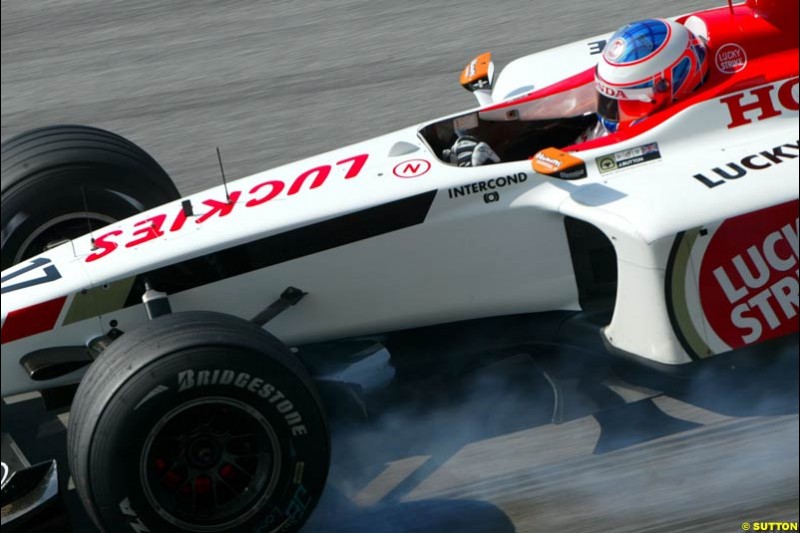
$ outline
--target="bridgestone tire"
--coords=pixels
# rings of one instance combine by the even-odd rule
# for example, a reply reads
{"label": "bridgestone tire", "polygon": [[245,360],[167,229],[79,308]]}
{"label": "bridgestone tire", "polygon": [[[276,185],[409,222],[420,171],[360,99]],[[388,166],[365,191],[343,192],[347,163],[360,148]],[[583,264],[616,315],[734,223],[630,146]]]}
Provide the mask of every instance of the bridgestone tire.
{"label": "bridgestone tire", "polygon": [[2,229],[2,270],[24,259],[41,253],[47,245],[63,240],[80,236],[109,223],[180,198],[178,191],[166,172],[143,149],[118,135],[94,127],[61,125],[32,130],[14,137],[2,145],[2,167],[0,213]]}
{"label": "bridgestone tire", "polygon": [[[247,532],[298,531],[314,508],[325,485],[330,459],[330,437],[326,418],[313,385],[301,365],[280,341],[250,322],[224,314],[208,312],[188,312],[162,316],[119,338],[92,364],[80,384],[72,406],[68,434],[68,456],[72,474],[79,496],[96,525],[105,532],[144,531],[169,533],[191,531],[222,532]],[[180,441],[186,453],[178,459],[205,460],[234,447],[230,442],[214,452],[213,442],[197,458],[191,453],[207,434],[219,434],[227,423],[239,428],[248,423],[257,434],[267,424],[277,450],[271,457],[280,457],[277,467],[265,474],[273,487],[255,487],[244,492],[241,514],[212,520],[213,508],[191,516],[185,509],[160,505],[171,497],[165,483],[181,473],[158,471],[164,465],[147,453],[163,437],[167,443]],[[198,431],[191,430],[195,420],[203,419],[196,411],[209,405],[234,405],[229,421],[216,415]],[[200,478],[191,476],[190,490],[182,487],[174,492],[191,490],[190,502],[200,501]],[[208,476],[222,476],[223,468],[212,461]],[[190,436],[182,440],[167,430],[175,425]],[[228,488],[218,480],[214,482],[215,497]],[[166,462],[178,464],[173,457]],[[187,416],[191,424],[179,417]]]}

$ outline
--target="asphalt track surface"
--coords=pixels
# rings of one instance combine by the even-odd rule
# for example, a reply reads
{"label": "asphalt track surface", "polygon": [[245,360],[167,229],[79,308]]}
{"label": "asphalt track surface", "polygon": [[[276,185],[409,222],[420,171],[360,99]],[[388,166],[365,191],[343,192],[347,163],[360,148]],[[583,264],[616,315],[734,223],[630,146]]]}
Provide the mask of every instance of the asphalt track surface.
{"label": "asphalt track surface", "polygon": [[[718,2],[597,1],[479,2],[303,1],[221,2],[196,0],[159,2],[81,0],[2,1],[2,139],[34,127],[57,123],[89,123],[121,133],[146,148],[171,174],[184,194],[219,183],[215,147],[221,147],[228,177],[239,177],[474,105],[471,96],[457,85],[458,70],[476,54],[491,49],[498,67],[517,57],[582,37],[611,31],[625,21],[648,16],[668,16]],[[620,415],[624,422],[637,415],[656,424],[640,424],[634,432],[606,418],[585,415],[559,425],[549,423],[550,405],[545,386],[524,357],[495,364],[477,373],[405,389],[392,386],[370,425],[339,425],[334,434],[334,465],[323,501],[306,530],[313,532],[476,532],[499,533],[545,531],[740,531],[742,521],[798,520],[798,415],[796,358],[757,382],[702,383],[684,396],[659,395],[651,404],[675,418],[661,418],[651,410]],[[33,458],[43,458],[63,445],[63,419],[43,416],[35,399],[4,405],[3,426],[19,428]],[[91,532],[72,491],[67,495],[77,532]],[[607,427],[622,431],[609,440]]]}

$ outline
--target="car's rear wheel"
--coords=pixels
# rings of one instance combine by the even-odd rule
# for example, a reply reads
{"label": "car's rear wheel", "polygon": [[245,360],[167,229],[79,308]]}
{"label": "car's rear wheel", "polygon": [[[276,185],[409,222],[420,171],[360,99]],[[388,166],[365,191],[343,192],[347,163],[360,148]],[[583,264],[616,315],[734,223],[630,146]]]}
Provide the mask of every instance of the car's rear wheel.
{"label": "car's rear wheel", "polygon": [[88,370],[76,394],[70,419],[68,451],[71,470],[79,495],[96,524],[104,531],[215,532],[297,531],[311,512],[324,488],[330,457],[329,432],[321,404],[304,369],[282,343],[252,323],[221,313],[189,312],[163,316],[117,339]]}
{"label": "car's rear wheel", "polygon": [[165,171],[142,149],[119,135],[93,127],[59,125],[32,130],[12,138],[2,145],[2,170],[0,210],[0,223],[2,227],[1,254],[1,268],[5,269],[52,246],[87,233],[113,222],[179,198],[179,193]]}

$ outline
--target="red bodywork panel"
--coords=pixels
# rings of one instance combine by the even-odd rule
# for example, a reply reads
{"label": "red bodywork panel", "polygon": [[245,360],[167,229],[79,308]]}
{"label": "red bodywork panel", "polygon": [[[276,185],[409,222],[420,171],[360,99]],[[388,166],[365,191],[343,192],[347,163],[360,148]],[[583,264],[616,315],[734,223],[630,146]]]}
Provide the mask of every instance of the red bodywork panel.
{"label": "red bodywork panel", "polygon": [[[610,145],[632,138],[658,125],[687,108],[700,102],[717,98],[753,87],[780,80],[784,80],[798,75],[798,37],[799,33],[798,10],[800,3],[795,0],[750,0],[745,4],[717,8],[682,17],[677,21],[684,23],[691,15],[705,22],[708,32],[708,59],[710,65],[708,78],[703,86],[686,99],[676,103],[639,123],[610,135],[566,147],[564,151],[578,151]],[[594,67],[557,83],[533,92],[521,98],[491,106],[481,111],[491,111],[513,107],[559,93],[571,90],[594,81]],[[722,72],[716,65],[716,55],[721,46],[736,44],[745,50],[747,66],[738,72],[730,73]]]}

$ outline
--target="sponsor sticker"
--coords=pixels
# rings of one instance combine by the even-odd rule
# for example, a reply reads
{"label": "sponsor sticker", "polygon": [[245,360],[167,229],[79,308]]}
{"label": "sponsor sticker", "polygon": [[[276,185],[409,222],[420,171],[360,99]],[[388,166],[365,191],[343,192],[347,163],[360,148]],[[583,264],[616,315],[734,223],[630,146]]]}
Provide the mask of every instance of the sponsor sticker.
{"label": "sponsor sticker", "polygon": [[518,184],[523,183],[528,179],[528,174],[520,172],[512,175],[502,176],[483,181],[462,186],[448,189],[448,197],[452,199],[480,193],[484,193],[484,203],[491,203],[499,201],[499,194],[495,190]]}
{"label": "sponsor sticker", "polygon": [[626,92],[618,88],[607,85],[597,78],[594,83],[595,89],[599,92],[611,98],[624,100],[631,99]]}
{"label": "sponsor sticker", "polygon": [[568,180],[586,177],[587,173],[585,162],[581,159],[570,154],[554,148],[545,148],[534,155],[531,159],[531,163],[533,170],[540,174],[552,176]]}
{"label": "sponsor sticker", "polygon": [[731,94],[719,99],[721,103],[726,105],[731,119],[726,128],[730,129],[751,123],[755,120],[760,121],[800,110],[800,101],[798,90],[800,83],[800,78],[794,77],[779,83],[761,86],[745,91]]}
{"label": "sponsor sticker", "polygon": [[274,386],[266,379],[243,372],[230,369],[212,369],[208,370],[188,370],[180,371],[178,375],[178,393],[191,389],[208,386],[231,386],[247,391],[268,401],[284,418],[293,436],[306,435],[308,432],[301,415],[297,410],[290,399],[280,390]]}
{"label": "sponsor sticker", "polygon": [[430,170],[431,166],[429,161],[422,159],[412,159],[410,160],[404,161],[396,165],[393,170],[394,175],[401,178],[413,178],[421,176],[425,174]]}
{"label": "sponsor sticker", "polygon": [[119,504],[119,508],[122,514],[126,515],[128,518],[128,524],[132,531],[139,533],[140,532],[149,532],[150,530],[141,520],[131,504],[129,498],[125,497]]}
{"label": "sponsor sticker", "polygon": [[499,193],[496,191],[492,191],[492,192],[484,194],[484,202],[488,204],[489,203],[499,202],[500,198]]}
{"label": "sponsor sticker", "polygon": [[[488,85],[488,79],[492,55],[489,51],[481,54],[467,64],[461,74],[460,83],[464,86],[470,86],[474,89]],[[477,87],[473,87],[473,84],[480,81],[486,82]]]}
{"label": "sponsor sticker", "polygon": [[694,357],[704,357],[798,332],[798,304],[800,284],[798,280],[798,235],[800,231],[799,202],[793,201],[732,218],[705,228],[686,232],[675,240],[667,273],[671,320],[686,351]]}
{"label": "sponsor sticker", "polygon": [[92,253],[86,255],[85,262],[90,263],[106,257],[122,246],[132,248],[150,242],[158,242],[162,236],[178,232],[193,224],[215,223],[221,219],[232,220],[244,209],[265,207],[277,197],[289,197],[325,186],[330,176],[344,174],[342,179],[347,180],[358,177],[370,156],[365,153],[343,159],[332,164],[325,164],[305,170],[291,180],[270,179],[257,183],[248,190],[231,190],[227,200],[208,198],[200,201],[195,214],[188,215],[181,205],[171,207],[171,212],[161,212],[127,226],[119,227],[94,236]]}
{"label": "sponsor sticker", "polygon": [[661,155],[657,143],[654,142],[643,145],[596,158],[597,167],[601,174],[622,170],[641,164],[661,159]]}
{"label": "sponsor sticker", "polygon": [[747,62],[747,55],[743,47],[735,43],[726,43],[717,50],[715,57],[715,62],[716,66],[719,71],[727,74],[731,74],[739,72],[746,68]]}
{"label": "sponsor sticker", "polygon": [[784,162],[798,158],[800,154],[800,139],[792,143],[785,143],[757,153],[749,154],[742,158],[713,168],[708,172],[694,174],[693,178],[707,187],[712,188],[732,182],[744,177],[754,171],[769,169]]}
{"label": "sponsor sticker", "polygon": [[797,311],[798,303],[798,206],[795,201],[781,206],[727,220],[716,230],[702,258],[698,283],[703,313],[714,331],[726,345],[735,348],[798,331]]}

